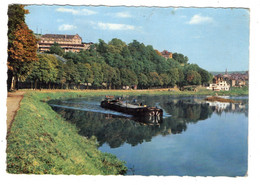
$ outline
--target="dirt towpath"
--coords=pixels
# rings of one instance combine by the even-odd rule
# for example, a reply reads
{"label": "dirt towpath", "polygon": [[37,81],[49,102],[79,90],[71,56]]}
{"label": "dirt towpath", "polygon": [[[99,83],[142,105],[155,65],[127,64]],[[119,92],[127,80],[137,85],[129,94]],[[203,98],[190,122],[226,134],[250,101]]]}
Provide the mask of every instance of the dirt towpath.
{"label": "dirt towpath", "polygon": [[18,92],[8,92],[7,100],[6,104],[7,108],[7,130],[9,131],[11,127],[13,121],[18,109],[19,109],[21,100],[22,100],[23,96],[25,92],[21,91],[16,91]]}

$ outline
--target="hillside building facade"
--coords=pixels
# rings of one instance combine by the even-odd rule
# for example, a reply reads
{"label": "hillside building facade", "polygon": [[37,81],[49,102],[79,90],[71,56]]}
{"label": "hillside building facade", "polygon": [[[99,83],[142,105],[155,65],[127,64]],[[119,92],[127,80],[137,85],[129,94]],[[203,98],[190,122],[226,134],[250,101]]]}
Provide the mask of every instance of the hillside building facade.
{"label": "hillside building facade", "polygon": [[49,51],[50,47],[56,43],[58,43],[62,49],[63,48],[66,52],[72,51],[70,52],[79,52],[82,50],[86,50],[90,48],[90,46],[94,43],[84,43],[83,44],[82,39],[77,33],[76,35],[50,34],[46,34],[41,36],[40,36],[38,44],[38,51],[40,52],[44,52]]}

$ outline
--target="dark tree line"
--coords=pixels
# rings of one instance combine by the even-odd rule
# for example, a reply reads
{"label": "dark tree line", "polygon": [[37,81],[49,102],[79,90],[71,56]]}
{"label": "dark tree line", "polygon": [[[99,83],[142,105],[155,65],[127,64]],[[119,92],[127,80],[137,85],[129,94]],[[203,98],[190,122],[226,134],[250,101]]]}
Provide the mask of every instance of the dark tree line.
{"label": "dark tree line", "polygon": [[100,39],[99,43],[92,45],[90,49],[85,51],[80,51],[79,53],[67,52],[65,53],[59,45],[55,43],[46,54],[38,54],[39,61],[34,62],[34,65],[30,74],[26,81],[31,83],[31,88],[80,88],[80,86],[84,84],[84,88],[99,88],[116,89],[121,88],[124,86],[136,86],[139,88],[149,88],[172,87],[176,86],[181,87],[187,85],[202,85],[208,83],[212,78],[211,74],[197,65],[188,63],[188,58],[182,54],[174,53],[172,58],[166,59],[158,54],[151,45],[146,46],[142,43],[135,40],[127,45],[127,44],[119,39],[114,38],[111,41],[107,43]]}

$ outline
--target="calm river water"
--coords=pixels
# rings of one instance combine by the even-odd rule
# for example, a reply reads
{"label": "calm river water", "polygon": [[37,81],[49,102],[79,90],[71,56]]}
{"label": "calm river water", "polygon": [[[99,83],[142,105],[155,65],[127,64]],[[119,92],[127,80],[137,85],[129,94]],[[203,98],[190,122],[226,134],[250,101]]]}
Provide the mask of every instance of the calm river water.
{"label": "calm river water", "polygon": [[53,109],[79,128],[79,134],[89,137],[95,135],[100,145],[99,150],[114,154],[120,159],[126,161],[126,165],[129,169],[126,175],[146,175],[205,176],[242,176],[246,175],[248,165],[248,97],[228,97],[240,101],[240,103],[233,104],[229,103],[212,103],[204,101],[204,97],[182,97],[166,95],[154,96],[149,96],[136,96],[124,97],[129,101],[134,99],[145,104],[153,106],[158,106],[164,110],[164,116],[162,124],[155,124],[148,121],[138,120],[128,115],[104,109],[100,107],[100,101],[104,98],[99,96],[94,97],[71,99],[55,102],[51,102]]}

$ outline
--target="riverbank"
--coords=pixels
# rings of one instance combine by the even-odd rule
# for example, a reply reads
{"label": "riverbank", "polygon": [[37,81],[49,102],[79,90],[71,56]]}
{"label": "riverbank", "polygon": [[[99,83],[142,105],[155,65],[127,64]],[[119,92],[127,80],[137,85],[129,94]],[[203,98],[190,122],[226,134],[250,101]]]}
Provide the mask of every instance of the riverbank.
{"label": "riverbank", "polygon": [[62,117],[52,110],[50,106],[44,101],[47,99],[55,99],[63,97],[74,97],[79,96],[80,93],[63,92],[61,93],[48,93],[27,91],[25,94],[23,99],[20,104],[20,108],[17,113],[10,129],[7,139],[7,172],[17,174],[25,173],[26,174],[69,174],[110,175],[124,174],[127,170],[123,162],[118,160],[115,156],[105,153],[101,153],[97,148],[96,138],[86,138],[79,135],[76,126],[70,123],[65,121]]}
{"label": "riverbank", "polygon": [[[79,96],[83,95],[136,95],[145,95],[149,94],[154,95],[179,95],[183,96],[202,95],[216,95],[216,94],[220,96],[248,96],[248,87],[245,87],[241,88],[237,87],[235,88],[231,88],[231,90],[229,91],[221,91],[215,92],[217,91],[208,90],[204,88],[199,88],[198,91],[181,91],[175,88],[171,88],[151,89],[146,89],[140,90],[142,89],[134,90],[117,90],[109,89],[111,90],[105,89],[100,89],[96,90],[92,89],[80,90],[65,90],[59,89],[51,90],[47,89],[37,90],[25,90],[28,92],[32,92],[53,93],[58,93],[57,95],[60,93],[75,93],[79,95]],[[72,96],[74,95],[69,95]]]}

